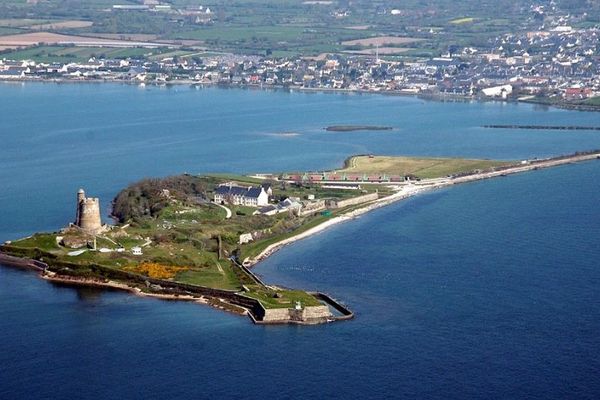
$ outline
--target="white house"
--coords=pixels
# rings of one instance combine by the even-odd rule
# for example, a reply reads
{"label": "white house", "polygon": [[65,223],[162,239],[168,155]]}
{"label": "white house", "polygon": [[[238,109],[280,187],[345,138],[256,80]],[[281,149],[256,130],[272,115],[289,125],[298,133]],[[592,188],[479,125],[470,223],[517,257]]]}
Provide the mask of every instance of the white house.
{"label": "white house", "polygon": [[253,207],[260,207],[268,205],[269,196],[263,187],[254,187],[250,186],[246,187],[238,186],[231,184],[227,184],[218,186],[215,191],[214,202],[219,204],[224,203],[235,205],[241,205]]}
{"label": "white house", "polygon": [[140,256],[138,255],[143,255],[142,248],[138,246],[136,246],[131,249],[133,255]]}
{"label": "white house", "polygon": [[482,93],[486,96],[491,97],[501,97],[505,99],[506,97],[512,93],[513,89],[512,85],[500,85],[502,86],[498,86],[482,89]]}

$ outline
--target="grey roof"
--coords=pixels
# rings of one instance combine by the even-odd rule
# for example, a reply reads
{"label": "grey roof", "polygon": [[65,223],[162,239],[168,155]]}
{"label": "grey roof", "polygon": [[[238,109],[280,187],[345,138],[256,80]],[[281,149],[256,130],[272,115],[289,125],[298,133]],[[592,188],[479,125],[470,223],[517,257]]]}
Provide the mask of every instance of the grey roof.
{"label": "grey roof", "polygon": [[278,209],[278,207],[274,205],[269,205],[264,207],[263,207],[259,209],[260,214],[261,213],[265,213],[270,212],[274,210]]}
{"label": "grey roof", "polygon": [[0,75],[5,76],[19,76],[25,71],[24,67],[23,69],[11,68],[11,69],[0,71]]}
{"label": "grey roof", "polygon": [[251,187],[229,186],[224,185],[216,188],[215,193],[225,196],[229,195],[236,196],[240,196],[252,198],[258,198],[262,191],[262,187]]}

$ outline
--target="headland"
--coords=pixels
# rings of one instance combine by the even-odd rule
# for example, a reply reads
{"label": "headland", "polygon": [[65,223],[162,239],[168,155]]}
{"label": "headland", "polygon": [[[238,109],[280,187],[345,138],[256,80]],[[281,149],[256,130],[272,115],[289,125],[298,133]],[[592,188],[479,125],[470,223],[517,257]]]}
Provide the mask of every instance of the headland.
{"label": "headland", "polygon": [[350,309],[327,294],[284,288],[263,282],[250,268],[282,247],[322,231],[333,225],[355,218],[369,211],[423,192],[452,185],[600,158],[600,151],[588,151],[551,158],[514,161],[473,160],[445,158],[421,158],[363,155],[349,158],[342,169],[333,171],[254,175],[250,176],[224,175],[183,175],[137,182],[122,190],[113,201],[112,213],[116,225],[102,225],[97,198],[88,198],[81,189],[75,199],[75,222],[56,232],[36,234],[30,237],[6,243],[0,247],[0,262],[37,270],[42,278],[59,284],[107,287],[168,300],[193,301],[248,316],[257,324],[285,323],[312,324],[348,319],[354,316]]}

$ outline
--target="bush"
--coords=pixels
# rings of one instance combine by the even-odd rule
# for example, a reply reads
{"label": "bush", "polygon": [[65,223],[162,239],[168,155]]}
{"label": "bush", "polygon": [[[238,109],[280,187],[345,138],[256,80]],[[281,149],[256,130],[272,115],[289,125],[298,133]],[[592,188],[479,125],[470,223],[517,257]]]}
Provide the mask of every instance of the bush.
{"label": "bush", "polygon": [[[149,216],[154,217],[169,204],[171,197],[185,202],[190,197],[204,196],[206,189],[205,185],[198,178],[186,175],[181,175],[157,179],[145,179],[129,186],[118,194],[113,201],[113,215],[121,222],[138,219]],[[169,196],[165,195],[168,190]]]}

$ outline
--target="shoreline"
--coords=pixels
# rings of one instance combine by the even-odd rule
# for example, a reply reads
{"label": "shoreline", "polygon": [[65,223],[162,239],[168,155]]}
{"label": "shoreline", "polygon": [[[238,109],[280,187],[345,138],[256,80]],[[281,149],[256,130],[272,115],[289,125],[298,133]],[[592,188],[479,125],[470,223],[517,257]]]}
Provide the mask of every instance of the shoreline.
{"label": "shoreline", "polygon": [[528,104],[582,112],[600,112],[600,107],[585,104],[557,103],[550,103],[529,98],[523,99],[516,98],[510,99],[493,98],[489,99],[459,95],[450,95],[442,93],[416,93],[399,90],[378,90],[358,89],[314,88],[297,86],[237,84],[214,82],[200,82],[192,80],[177,80],[161,82],[139,82],[114,79],[83,80],[73,79],[38,79],[20,78],[18,79],[0,79],[0,84],[46,83],[55,84],[118,84],[130,86],[167,87],[188,86],[189,88],[208,87],[227,89],[263,90],[311,93],[330,93],[351,95],[356,94],[364,94],[409,97],[416,98],[424,101],[445,102],[474,102],[483,103],[494,102],[510,104]]}
{"label": "shoreline", "polygon": [[[423,180],[418,182],[399,185],[389,184],[396,187],[396,192],[388,196],[362,204],[357,208],[325,221],[320,224],[288,238],[283,239],[268,246],[253,258],[247,258],[243,263],[244,267],[251,268],[272,255],[282,248],[297,241],[313,236],[333,226],[356,218],[371,211],[417,195],[426,192],[454,185],[558,166],[594,160],[600,160],[600,149],[587,152],[530,161],[525,161],[520,165],[516,165],[504,169],[461,176]],[[36,270],[42,279],[57,284],[77,286],[87,286],[119,290],[123,290],[140,297],[150,297],[170,301],[187,301],[210,306],[239,315],[248,315],[252,317],[252,307],[244,302],[233,301],[230,297],[203,293],[191,294],[171,294],[144,292],[139,286],[122,283],[108,279],[74,277],[67,275],[63,275],[47,270],[48,265],[42,262],[31,259],[10,255],[0,252],[0,263]],[[355,314],[342,305],[347,312],[346,316],[332,320],[352,319]],[[294,321],[272,321],[264,323],[298,323]],[[251,275],[255,274],[248,270]],[[333,300],[334,303],[342,304]],[[252,318],[256,324],[256,319]]]}
{"label": "shoreline", "polygon": [[310,237],[319,233],[334,225],[354,219],[373,210],[429,191],[458,184],[467,183],[504,176],[569,164],[600,159],[600,151],[596,151],[589,154],[577,154],[560,158],[553,158],[541,160],[524,165],[511,167],[503,170],[482,173],[453,178],[438,178],[427,181],[422,181],[418,184],[405,185],[393,194],[371,202],[359,208],[326,221],[297,235],[282,240],[268,246],[255,257],[246,259],[243,264],[250,269],[282,248],[297,241]]}
{"label": "shoreline", "polygon": [[379,208],[413,196],[419,193],[435,189],[437,187],[420,187],[414,185],[405,188],[409,190],[403,190],[404,188],[393,194],[368,203],[361,207],[330,219],[318,225],[296,235],[272,244],[268,246],[255,257],[246,259],[243,264],[249,268],[253,267],[260,262],[264,260],[280,249],[295,242],[315,235],[334,225],[354,219],[368,212]]}

